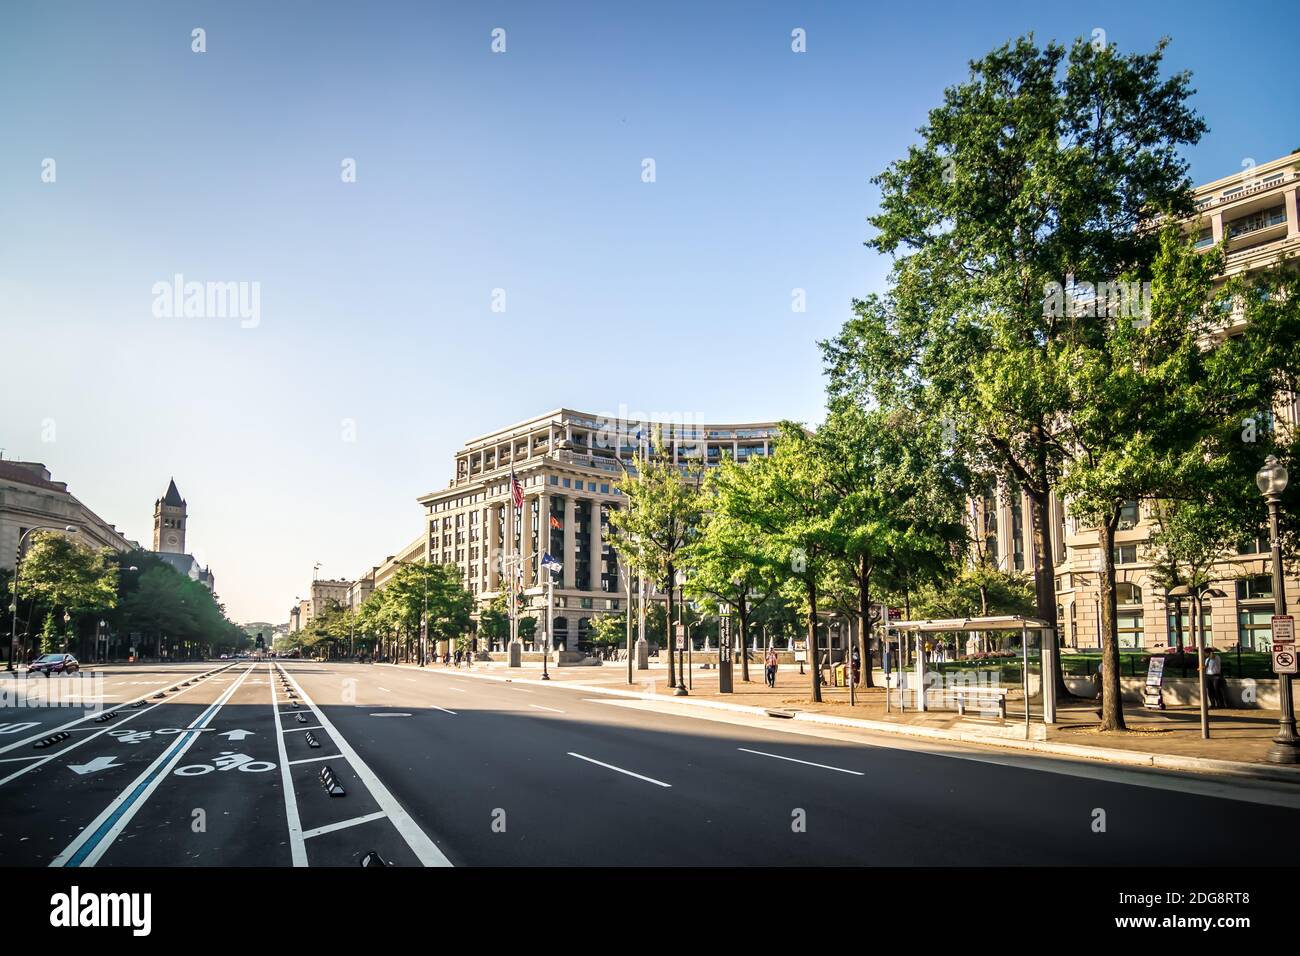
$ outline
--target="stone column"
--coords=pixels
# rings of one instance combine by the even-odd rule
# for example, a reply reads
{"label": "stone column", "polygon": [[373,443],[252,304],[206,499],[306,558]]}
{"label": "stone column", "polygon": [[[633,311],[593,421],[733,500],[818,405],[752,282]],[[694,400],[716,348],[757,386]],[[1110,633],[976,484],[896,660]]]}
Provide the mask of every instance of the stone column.
{"label": "stone column", "polygon": [[500,528],[500,518],[496,505],[490,505],[489,510],[489,521],[487,527],[488,580],[487,584],[488,590],[496,591],[499,585],[501,556],[498,550],[497,539]]}
{"label": "stone column", "polygon": [[1212,242],[1216,245],[1220,243],[1224,237],[1224,224],[1222,212],[1215,212],[1211,217]]}
{"label": "stone column", "polygon": [[525,497],[523,510],[521,515],[522,529],[523,583],[524,588],[531,586],[534,582],[532,567],[534,553],[532,544],[531,525],[532,506],[538,501],[537,495]]}
{"label": "stone column", "polygon": [[563,587],[570,589],[574,588],[576,580],[575,518],[575,498],[571,495],[564,495],[564,522],[563,535],[564,543],[563,566]]}
{"label": "stone column", "polygon": [[1288,239],[1294,239],[1300,236],[1300,208],[1297,201],[1297,186],[1293,186],[1284,191],[1285,211],[1288,226],[1287,235]]}
{"label": "stone column", "polygon": [[601,594],[601,581],[603,538],[600,518],[601,502],[595,498],[590,502],[591,508],[591,530],[590,534],[591,550],[591,589],[594,594]]}

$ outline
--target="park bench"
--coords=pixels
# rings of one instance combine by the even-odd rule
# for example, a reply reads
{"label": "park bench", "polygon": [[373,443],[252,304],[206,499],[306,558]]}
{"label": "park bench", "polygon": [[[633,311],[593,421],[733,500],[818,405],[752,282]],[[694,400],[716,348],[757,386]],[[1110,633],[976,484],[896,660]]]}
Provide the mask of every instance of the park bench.
{"label": "park bench", "polygon": [[1006,719],[1008,688],[986,685],[969,685],[952,688],[952,692],[956,702],[958,714],[964,716],[967,704],[977,705],[978,709],[984,709],[983,705],[996,702],[1000,718]]}

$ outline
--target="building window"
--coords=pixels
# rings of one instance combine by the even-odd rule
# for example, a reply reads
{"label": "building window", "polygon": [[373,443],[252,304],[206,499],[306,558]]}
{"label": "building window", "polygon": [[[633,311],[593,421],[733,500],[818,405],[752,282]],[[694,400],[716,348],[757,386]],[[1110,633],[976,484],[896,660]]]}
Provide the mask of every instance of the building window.
{"label": "building window", "polygon": [[1117,622],[1118,642],[1120,647],[1131,648],[1138,648],[1144,646],[1143,635],[1143,611],[1124,611],[1117,614]]}
{"label": "building window", "polygon": [[1238,612],[1238,639],[1242,649],[1268,652],[1272,651],[1271,624],[1273,608],[1240,608]]}
{"label": "building window", "polygon": [[1113,555],[1114,563],[1118,565],[1125,564],[1132,564],[1137,562],[1137,544],[1116,545],[1113,551]]}
{"label": "building window", "polygon": [[1125,502],[1121,507],[1118,526],[1118,530],[1130,530],[1136,527],[1140,517],[1139,512],[1138,502],[1134,500],[1130,500]]}
{"label": "building window", "polygon": [[1236,583],[1237,600],[1242,601],[1262,599],[1271,599],[1273,595],[1273,584],[1271,575],[1258,575],[1253,577],[1238,579]]}
{"label": "building window", "polygon": [[1266,554],[1270,552],[1270,539],[1268,533],[1261,533],[1254,538],[1248,541],[1239,544],[1237,548],[1237,553],[1241,555],[1262,553]]}
{"label": "building window", "polygon": [[1117,599],[1118,604],[1142,604],[1142,589],[1138,586],[1130,582],[1123,581],[1116,583]]}

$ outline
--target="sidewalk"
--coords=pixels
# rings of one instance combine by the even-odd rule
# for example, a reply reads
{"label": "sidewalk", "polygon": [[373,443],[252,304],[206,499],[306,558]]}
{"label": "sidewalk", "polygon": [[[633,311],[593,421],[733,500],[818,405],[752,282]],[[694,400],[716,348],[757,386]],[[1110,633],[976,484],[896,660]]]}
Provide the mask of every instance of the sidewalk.
{"label": "sidewalk", "polygon": [[[600,689],[638,697],[761,714],[769,710],[789,713],[793,719],[868,729],[872,731],[988,745],[1047,754],[1177,770],[1230,774],[1300,783],[1300,768],[1270,765],[1265,758],[1278,725],[1278,711],[1251,709],[1211,710],[1210,717],[1211,740],[1201,739],[1198,708],[1178,705],[1160,713],[1129,704],[1124,708],[1128,732],[1100,732],[1097,702],[1078,699],[1063,700],[1058,709],[1058,724],[1047,728],[1045,741],[996,737],[998,726],[1022,724],[1023,703],[1015,691],[1009,696],[1006,722],[970,715],[962,719],[954,710],[914,711],[910,694],[906,713],[899,713],[897,690],[893,692],[891,712],[886,712],[884,688],[858,688],[851,706],[847,687],[822,687],[822,703],[810,703],[810,677],[789,664],[780,669],[775,689],[764,685],[762,665],[750,665],[751,682],[743,683],[739,664],[734,669],[734,694],[719,694],[717,671],[695,668],[690,676],[690,696],[677,698],[668,684],[667,665],[653,664],[649,670],[633,672],[634,684],[627,684],[627,662],[609,662],[599,667],[548,667],[551,683]],[[502,679],[535,681],[541,679],[541,665],[532,663],[513,669],[500,662],[480,662],[457,673]]]}

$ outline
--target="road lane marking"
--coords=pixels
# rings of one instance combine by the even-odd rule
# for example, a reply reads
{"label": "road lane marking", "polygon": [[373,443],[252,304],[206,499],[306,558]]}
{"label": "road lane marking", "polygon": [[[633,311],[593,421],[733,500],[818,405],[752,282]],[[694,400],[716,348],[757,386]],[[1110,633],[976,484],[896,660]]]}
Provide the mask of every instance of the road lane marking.
{"label": "road lane marking", "polygon": [[[292,867],[308,867],[309,863],[304,843],[305,837],[303,832],[291,775],[289,770],[288,759],[284,736],[288,731],[282,728],[280,707],[274,681],[270,681],[270,693],[272,710],[275,714],[277,747],[281,769],[281,784],[285,807],[286,819],[290,843]],[[316,729],[316,725],[312,727],[294,727],[289,730],[304,730]],[[275,672],[274,665],[268,665],[271,675]]]}
{"label": "road lane marking", "polygon": [[529,706],[540,710],[558,713],[565,713],[565,711],[558,709],[535,704],[530,704]]}
{"label": "road lane marking", "polygon": [[439,705],[430,704],[429,706],[435,709],[450,715],[457,715],[457,712],[438,706]]}
{"label": "road lane marking", "polygon": [[322,729],[320,725],[310,725],[306,726],[298,726],[286,728],[280,731],[282,734],[286,733]]}
{"label": "road lane marking", "polygon": [[393,693],[390,689],[380,686],[376,685],[378,690],[387,693]]}
{"label": "road lane marking", "polygon": [[307,831],[303,834],[304,838],[312,838],[324,834],[385,818],[387,814],[381,811],[326,825]]}
{"label": "road lane marking", "polygon": [[69,867],[94,866],[113,843],[125,827],[201,734],[187,732],[207,726],[242,684],[244,678],[255,668],[254,664],[212,704],[192,722],[186,732],[178,735],[175,742],[166,750],[51,862],[50,867]]}
{"label": "road lane marking", "polygon": [[291,761],[290,765],[294,766],[326,760],[333,759],[339,759],[343,756],[338,753],[324,756],[307,758]]}
{"label": "road lane marking", "polygon": [[568,752],[568,755],[606,768],[665,788],[671,788],[672,785],[613,765],[596,760],[574,752]]}
{"label": "road lane marking", "polygon": [[[0,747],[0,754],[31,744],[47,736],[73,727],[96,717],[105,710],[124,709],[139,701],[151,698],[153,693],[147,692],[134,697],[91,711],[83,716],[50,729],[40,730],[34,735]],[[191,687],[197,686],[226,668],[222,668],[191,676],[187,679],[199,678]],[[177,688],[173,697],[182,693],[190,688],[179,687],[184,682],[179,679],[166,686]],[[133,714],[124,719],[139,715]],[[0,784],[7,782],[0,779]]]}
{"label": "road lane marking", "polygon": [[405,718],[413,716],[408,712],[372,712],[368,716],[383,718],[391,717],[398,718]]}
{"label": "road lane marking", "polygon": [[299,695],[312,711],[376,802],[422,864],[426,866],[452,866],[450,861],[410,816],[374,772],[361,758],[350,744],[335,728],[327,716],[318,708],[293,675],[280,664],[280,670],[293,685]]}
{"label": "road lane marking", "polygon": [[[90,735],[66,746],[55,752],[47,755],[39,755],[39,761],[0,779],[0,787],[24,774],[62,756],[100,736],[106,734],[119,739],[122,733],[130,733],[119,730],[121,725],[150,712],[158,707],[175,700],[188,691],[202,685],[196,684],[188,688],[181,688],[172,697],[138,710],[134,710],[115,721],[115,725],[109,725],[97,730],[92,727],[73,728],[70,732],[93,731]],[[158,732],[150,731],[141,731],[148,736]],[[53,734],[58,730],[52,730],[46,733]],[[43,735],[39,735],[31,740],[39,739]],[[24,758],[10,758],[15,760]]]}
{"label": "road lane marking", "polygon": [[466,692],[463,688],[453,687],[449,687],[445,689],[455,692],[465,693]]}
{"label": "road lane marking", "polygon": [[748,748],[736,748],[743,752],[806,765],[853,775],[861,776],[866,775],[862,772],[856,771],[779,755],[765,752],[747,749]]}

